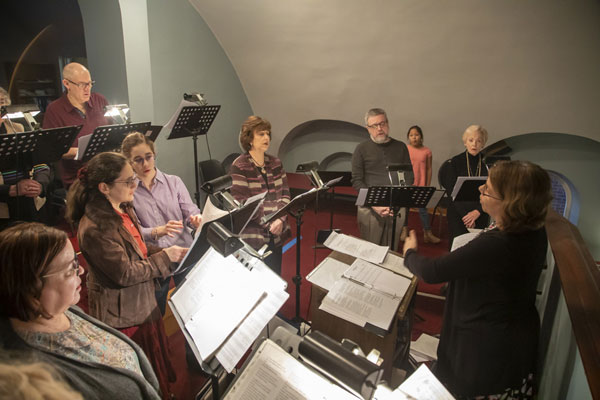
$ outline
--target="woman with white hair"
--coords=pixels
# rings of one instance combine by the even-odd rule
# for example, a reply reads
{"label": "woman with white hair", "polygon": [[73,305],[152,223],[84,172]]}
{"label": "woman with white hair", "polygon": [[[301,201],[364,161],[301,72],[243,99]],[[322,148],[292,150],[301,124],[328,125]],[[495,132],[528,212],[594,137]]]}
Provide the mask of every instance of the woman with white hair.
{"label": "woman with white hair", "polygon": [[[488,176],[488,170],[486,165],[483,160],[483,156],[481,152],[487,141],[488,137],[488,133],[486,129],[479,125],[471,125],[464,132],[462,138],[466,150],[455,156],[450,161],[451,165],[448,175],[442,178],[442,184],[450,194],[452,193],[458,177],[463,176],[469,177]],[[449,245],[451,248],[454,237],[467,233],[469,228],[485,228],[488,223],[489,219],[488,215],[483,211],[478,201],[454,201],[448,207],[447,217],[449,236]]]}

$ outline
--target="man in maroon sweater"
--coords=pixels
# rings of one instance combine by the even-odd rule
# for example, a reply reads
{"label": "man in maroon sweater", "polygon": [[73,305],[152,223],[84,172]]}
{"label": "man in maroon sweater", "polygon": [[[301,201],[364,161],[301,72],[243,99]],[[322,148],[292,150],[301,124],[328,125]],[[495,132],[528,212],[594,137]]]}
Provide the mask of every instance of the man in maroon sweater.
{"label": "man in maroon sweater", "polygon": [[96,127],[113,123],[110,119],[104,116],[104,108],[108,103],[105,97],[98,93],[92,93],[91,90],[94,83],[91,78],[90,72],[83,65],[74,62],[66,65],[63,70],[63,84],[67,92],[49,105],[44,116],[43,129],[71,126],[84,125],[67,153],[63,154],[60,166],[60,172],[63,185],[67,189],[75,179],[77,171],[84,163],[75,160],[77,153],[78,140],[82,136],[91,134]]}

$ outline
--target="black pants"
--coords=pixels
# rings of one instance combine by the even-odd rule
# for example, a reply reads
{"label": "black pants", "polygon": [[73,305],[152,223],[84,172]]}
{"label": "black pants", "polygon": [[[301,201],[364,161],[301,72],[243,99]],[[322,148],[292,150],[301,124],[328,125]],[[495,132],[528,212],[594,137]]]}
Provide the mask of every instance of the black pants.
{"label": "black pants", "polygon": [[281,276],[282,264],[282,244],[275,245],[273,238],[271,237],[268,247],[268,250],[271,250],[272,252],[264,261],[267,266],[278,275]]}

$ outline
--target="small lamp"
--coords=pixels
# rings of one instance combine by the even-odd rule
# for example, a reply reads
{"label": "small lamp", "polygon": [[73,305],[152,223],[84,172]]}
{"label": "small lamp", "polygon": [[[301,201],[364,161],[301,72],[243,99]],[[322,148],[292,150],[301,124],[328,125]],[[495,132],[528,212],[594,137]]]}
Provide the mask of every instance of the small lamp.
{"label": "small lamp", "polygon": [[232,185],[232,177],[229,175],[225,175],[206,182],[200,187],[205,192],[210,195],[220,195],[225,201],[229,207],[229,209],[236,209],[240,207],[240,203],[227,191]]}
{"label": "small lamp", "polygon": [[406,186],[405,172],[412,172],[412,165],[409,163],[396,163],[387,165],[388,175],[392,184],[392,172],[397,172],[398,179],[400,186]]}
{"label": "small lamp", "polygon": [[208,101],[204,98],[204,94],[199,93],[195,92],[190,93],[192,94],[183,93],[185,94],[183,96],[184,100],[196,103],[199,106],[204,106],[208,105]]}
{"label": "small lamp", "polygon": [[115,105],[108,105],[104,107],[105,112],[104,116],[111,117],[116,121],[122,124],[130,124],[129,106],[126,104],[117,104]]}
{"label": "small lamp", "polygon": [[319,163],[316,161],[310,161],[303,163],[299,164],[296,169],[296,172],[301,173],[310,174],[314,183],[317,188],[320,188],[324,186],[324,184],[317,171],[319,167]]}

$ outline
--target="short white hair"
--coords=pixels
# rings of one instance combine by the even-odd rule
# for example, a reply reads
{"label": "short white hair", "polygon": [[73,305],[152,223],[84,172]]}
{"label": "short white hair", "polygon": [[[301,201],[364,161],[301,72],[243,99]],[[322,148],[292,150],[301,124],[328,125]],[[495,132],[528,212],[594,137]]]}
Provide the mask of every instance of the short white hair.
{"label": "short white hair", "polygon": [[467,139],[468,136],[473,135],[477,133],[480,134],[483,140],[483,144],[484,146],[487,142],[488,138],[488,134],[487,130],[480,125],[470,125],[464,132],[462,136],[463,143],[465,143]]}

